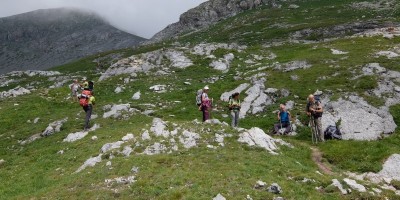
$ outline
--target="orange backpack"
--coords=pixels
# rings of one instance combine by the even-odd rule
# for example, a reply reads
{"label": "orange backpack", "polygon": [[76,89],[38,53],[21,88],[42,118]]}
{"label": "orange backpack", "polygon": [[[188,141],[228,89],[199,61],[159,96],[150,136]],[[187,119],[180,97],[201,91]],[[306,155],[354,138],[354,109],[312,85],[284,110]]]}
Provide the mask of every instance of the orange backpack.
{"label": "orange backpack", "polygon": [[82,94],[80,96],[79,102],[82,107],[88,106],[89,101],[89,97],[90,98],[92,94],[91,91],[87,90],[83,90]]}

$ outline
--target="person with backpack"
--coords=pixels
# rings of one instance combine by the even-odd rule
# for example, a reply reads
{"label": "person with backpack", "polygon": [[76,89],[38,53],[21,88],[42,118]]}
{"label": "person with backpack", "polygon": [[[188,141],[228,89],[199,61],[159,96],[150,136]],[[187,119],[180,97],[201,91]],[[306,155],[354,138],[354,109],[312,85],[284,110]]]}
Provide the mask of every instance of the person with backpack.
{"label": "person with backpack", "polygon": [[87,131],[89,128],[89,123],[91,118],[93,107],[94,104],[95,106],[95,98],[93,95],[92,91],[91,91],[87,89],[83,90],[82,94],[79,95],[80,104],[85,112],[86,113],[84,130]]}
{"label": "person with backpack", "polygon": [[89,84],[86,77],[85,76],[82,80],[81,88],[84,90],[89,89]]}
{"label": "person with backpack", "polygon": [[284,130],[283,134],[288,134],[291,130],[291,126],[290,121],[291,115],[289,111],[287,111],[285,105],[281,104],[280,103],[280,108],[278,114],[277,112],[277,117],[279,121],[279,123],[276,123],[274,126],[274,130],[275,134],[279,134],[279,130],[283,128],[285,128],[285,132]]}
{"label": "person with backpack", "polygon": [[228,105],[229,109],[231,112],[232,121],[231,126],[234,127],[238,127],[239,116],[241,105],[239,97],[240,94],[237,92],[236,92],[229,98],[229,102]]}
{"label": "person with backpack", "polygon": [[73,101],[78,101],[78,91],[80,87],[80,84],[79,84],[77,79],[75,79],[72,84],[69,85],[69,87],[71,91],[71,96]]}
{"label": "person with backpack", "polygon": [[323,112],[323,108],[321,102],[314,97],[315,96],[311,94],[308,98],[308,102],[306,108],[306,112],[307,114],[310,118],[310,123],[313,133],[316,137],[316,141],[321,140],[319,141],[324,142],[324,134],[322,130],[322,124],[321,120]]}
{"label": "person with backpack", "polygon": [[203,92],[201,96],[201,105],[200,107],[203,114],[203,122],[204,122],[209,119],[210,119],[210,113],[211,109],[212,101],[208,96],[209,87],[207,86],[206,85],[203,89]]}

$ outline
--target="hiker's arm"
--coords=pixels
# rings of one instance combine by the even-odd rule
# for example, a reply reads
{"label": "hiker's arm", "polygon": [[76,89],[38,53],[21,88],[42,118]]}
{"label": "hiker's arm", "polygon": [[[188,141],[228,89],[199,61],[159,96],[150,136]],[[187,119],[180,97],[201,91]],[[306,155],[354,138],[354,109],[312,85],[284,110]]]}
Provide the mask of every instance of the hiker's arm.
{"label": "hiker's arm", "polygon": [[277,115],[278,120],[280,121],[280,110]]}

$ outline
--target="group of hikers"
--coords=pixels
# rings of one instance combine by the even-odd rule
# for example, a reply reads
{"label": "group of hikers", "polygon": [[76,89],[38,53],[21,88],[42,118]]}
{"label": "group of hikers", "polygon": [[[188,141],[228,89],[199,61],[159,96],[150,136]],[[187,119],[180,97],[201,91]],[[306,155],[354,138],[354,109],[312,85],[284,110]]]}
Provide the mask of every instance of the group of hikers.
{"label": "group of hikers", "polygon": [[[308,97],[308,101],[305,110],[305,112],[310,119],[310,126],[312,130],[313,136],[313,140],[322,142],[325,141],[324,136],[322,129],[322,125],[321,120],[323,111],[323,107],[320,101],[315,98],[311,93]],[[280,104],[278,113],[277,114],[277,118],[279,122],[275,124],[273,130],[274,134],[287,134],[291,132],[292,128],[291,121],[292,117],[290,113],[286,108],[285,104]],[[209,88],[210,87],[206,86],[202,89],[197,92],[196,102],[199,107],[199,111],[202,111],[203,117],[203,123],[209,119],[210,119],[212,107],[212,100],[208,96]],[[231,127],[238,127],[240,111],[241,107],[240,97],[240,93],[236,92],[231,95],[228,102],[228,107],[230,111],[231,119]]]}
{"label": "group of hikers", "polygon": [[[84,130],[88,130],[93,108],[93,105],[95,105],[94,88],[93,82],[83,78],[81,85],[76,78],[70,86],[72,99],[79,102],[86,114],[85,121]],[[323,111],[322,104],[313,95],[309,95],[307,105],[305,109],[306,114],[310,117],[310,124],[313,134],[313,139],[322,142],[324,141],[324,134],[322,131],[322,126],[321,119]],[[273,132],[276,134],[289,134],[292,130],[291,119],[292,117],[290,112],[286,108],[285,104],[280,104],[277,114],[278,123],[274,124]],[[213,100],[208,97],[209,87],[207,86],[197,92],[196,101],[199,111],[201,111],[203,115],[202,119],[204,123],[211,118],[211,113]],[[229,97],[228,106],[231,117],[231,127],[238,127],[241,106],[240,93],[236,92]]]}
{"label": "group of hikers", "polygon": [[94,83],[91,81],[89,81],[85,78],[83,78],[81,85],[76,78],[70,86],[69,85],[71,92],[71,96],[74,102],[79,102],[86,114],[85,121],[84,130],[86,131],[90,128],[89,124],[91,117],[93,109],[93,105],[95,105],[94,88]]}

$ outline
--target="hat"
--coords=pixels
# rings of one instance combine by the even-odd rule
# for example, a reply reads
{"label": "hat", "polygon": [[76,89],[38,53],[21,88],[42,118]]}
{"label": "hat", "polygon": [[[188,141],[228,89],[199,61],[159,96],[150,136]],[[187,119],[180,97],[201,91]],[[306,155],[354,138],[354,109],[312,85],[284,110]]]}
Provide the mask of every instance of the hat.
{"label": "hat", "polygon": [[209,88],[210,87],[206,86],[205,85],[204,90],[208,90]]}

